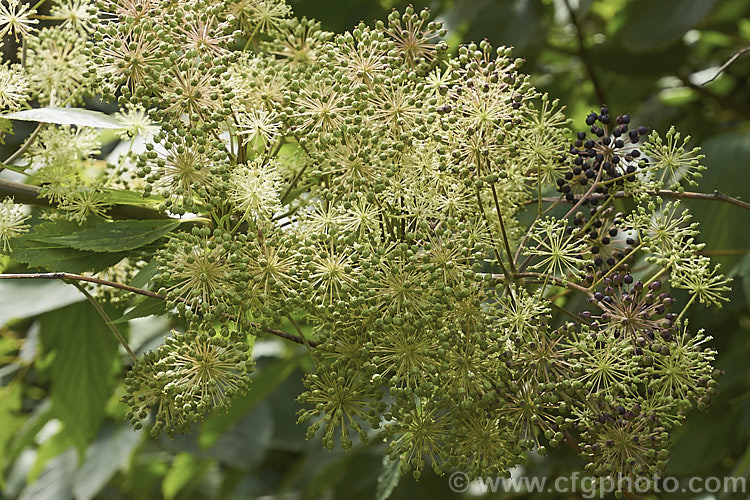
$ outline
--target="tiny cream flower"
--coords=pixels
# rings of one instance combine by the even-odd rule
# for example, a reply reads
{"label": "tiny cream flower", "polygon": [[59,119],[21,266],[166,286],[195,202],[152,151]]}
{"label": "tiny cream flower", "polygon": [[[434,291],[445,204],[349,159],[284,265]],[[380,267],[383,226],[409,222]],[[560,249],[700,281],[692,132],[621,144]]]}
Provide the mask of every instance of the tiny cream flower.
{"label": "tiny cream flower", "polygon": [[24,223],[30,216],[25,214],[22,209],[22,205],[15,204],[12,198],[8,197],[0,205],[0,241],[2,241],[2,252],[6,253],[10,251],[10,246],[9,241],[14,238],[28,231],[30,226]]}
{"label": "tiny cream flower", "polygon": [[0,4],[0,39],[10,33],[14,33],[15,43],[19,42],[18,34],[24,37],[30,35],[32,31],[31,25],[39,23],[38,19],[31,19],[31,16],[36,15],[36,10],[31,8],[27,3],[20,4],[20,0],[3,0]]}

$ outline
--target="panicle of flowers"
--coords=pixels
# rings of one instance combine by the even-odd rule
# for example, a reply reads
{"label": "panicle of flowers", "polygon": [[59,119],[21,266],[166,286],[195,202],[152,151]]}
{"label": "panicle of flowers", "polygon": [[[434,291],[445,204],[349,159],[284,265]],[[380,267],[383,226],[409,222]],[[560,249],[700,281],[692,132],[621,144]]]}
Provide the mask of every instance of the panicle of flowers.
{"label": "panicle of flowers", "polygon": [[[541,454],[566,442],[578,450],[592,473],[610,477],[662,472],[668,456],[669,432],[693,409],[707,406],[715,389],[714,353],[703,333],[692,334],[681,319],[691,304],[722,304],[730,283],[699,251],[698,227],[678,202],[666,203],[648,193],[700,178],[700,154],[672,129],[663,137],[602,105],[566,147],[567,121],[559,102],[535,91],[508,47],[493,48],[487,41],[468,44],[449,54],[442,25],[410,7],[373,24],[360,23],[339,36],[324,31],[316,20],[291,18],[291,8],[282,0],[177,1],[145,0],[55,1],[52,15],[62,23],[33,33],[31,11],[14,0],[0,6],[0,34],[24,37],[27,67],[0,65],[0,106],[16,111],[35,99],[43,106],[75,105],[94,92],[118,104],[121,142],[105,168],[100,137],[92,128],[43,125],[24,156],[53,208],[45,215],[79,221],[106,214],[112,186],[138,190],[169,216],[195,217],[136,257],[157,262],[155,281],[171,313],[187,321],[187,332],[173,332],[161,347],[138,360],[125,378],[128,419],[138,428],[154,413],[152,434],[184,432],[214,409],[222,409],[246,389],[251,368],[248,335],[277,328],[280,321],[305,322],[314,333],[304,339],[316,368],[305,377],[299,421],[309,423],[308,438],[322,433],[323,446],[350,448],[375,428],[388,443],[386,454],[417,477],[429,466],[441,474],[455,467],[473,476],[506,475],[531,449]],[[25,213],[8,198],[0,207],[0,237],[7,252],[13,238],[29,229]],[[117,282],[129,275],[128,260],[105,271]],[[688,290],[689,302],[673,313],[675,287]],[[625,196],[638,204],[630,212],[616,199]],[[520,214],[535,203],[533,223]],[[589,301],[586,309],[568,295]]]}

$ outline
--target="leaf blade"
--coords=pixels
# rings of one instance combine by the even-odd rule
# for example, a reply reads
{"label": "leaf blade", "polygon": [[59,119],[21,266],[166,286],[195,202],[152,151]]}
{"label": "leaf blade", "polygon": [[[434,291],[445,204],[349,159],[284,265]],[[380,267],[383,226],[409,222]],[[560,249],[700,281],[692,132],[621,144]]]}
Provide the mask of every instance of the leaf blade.
{"label": "leaf blade", "polygon": [[113,129],[122,129],[126,126],[116,118],[101,112],[86,109],[72,108],[43,107],[25,110],[7,114],[0,116],[2,118],[13,120],[30,121],[42,123],[49,123],[63,125],[72,125],[96,128]]}

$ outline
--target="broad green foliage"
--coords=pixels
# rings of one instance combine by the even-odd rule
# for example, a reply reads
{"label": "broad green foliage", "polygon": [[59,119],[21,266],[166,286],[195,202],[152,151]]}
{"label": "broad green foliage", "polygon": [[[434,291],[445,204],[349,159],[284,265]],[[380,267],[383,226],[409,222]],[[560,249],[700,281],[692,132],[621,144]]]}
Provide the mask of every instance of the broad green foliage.
{"label": "broad green foliage", "polygon": [[[41,339],[44,350],[53,356],[48,372],[51,382],[50,390],[53,412],[62,422],[71,440],[80,451],[84,450],[98,428],[104,416],[105,404],[111,395],[114,381],[113,363],[117,355],[117,343],[108,330],[102,319],[90,305],[82,302],[43,315],[40,319]],[[76,332],[76,342],[69,341],[70,332]]]}
{"label": "broad green foliage", "polygon": [[[0,36],[19,45],[18,57],[0,64],[0,139],[9,145],[0,172],[1,323],[0,336],[0,486],[7,497],[243,498],[291,490],[306,498],[410,497],[411,488],[444,496],[448,473],[507,477],[516,467],[611,478],[694,472],[684,454],[702,456],[714,436],[700,426],[713,403],[730,425],[740,428],[750,412],[742,402],[749,386],[737,371],[748,348],[727,331],[740,331],[750,276],[747,256],[746,213],[742,196],[748,155],[742,60],[707,85],[734,42],[722,31],[729,22],[749,45],[742,1],[434,2],[435,13],[405,5],[389,13],[392,2],[339,2],[327,18],[323,2],[271,0],[55,0],[29,5],[0,0]],[[744,437],[729,444],[727,434],[704,457],[714,472],[748,474]],[[716,136],[708,117],[740,126]]]}

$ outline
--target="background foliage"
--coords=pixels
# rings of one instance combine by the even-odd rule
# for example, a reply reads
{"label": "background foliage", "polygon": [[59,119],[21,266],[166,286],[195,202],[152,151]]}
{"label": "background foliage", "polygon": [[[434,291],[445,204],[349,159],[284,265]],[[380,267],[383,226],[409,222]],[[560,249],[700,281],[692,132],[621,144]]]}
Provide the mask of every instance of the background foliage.
{"label": "background foliage", "polygon": [[[304,428],[295,424],[301,374],[309,368],[305,349],[268,340],[256,346],[257,370],[251,390],[225,414],[212,416],[188,435],[154,441],[126,425],[119,387],[121,377],[115,372],[117,348],[101,318],[74,288],[59,282],[4,282],[0,282],[0,382],[0,463],[2,496],[13,498],[239,498],[288,493],[301,498],[408,497],[453,497],[446,480],[426,471],[418,484],[407,477],[396,485],[381,462],[382,445],[358,446],[347,454],[322,450],[319,443],[305,441]],[[579,130],[587,113],[605,102],[615,114],[630,113],[636,122],[664,132],[672,124],[705,150],[707,168],[700,189],[748,198],[750,182],[750,54],[740,57],[713,80],[721,64],[750,43],[750,5],[744,0],[554,0],[444,0],[414,3],[416,7],[428,6],[447,27],[452,48],[462,41],[488,39],[495,45],[513,45],[535,87],[564,103]],[[720,257],[725,274],[736,276],[731,300],[722,310],[689,312],[691,326],[710,331],[719,354],[717,364],[725,373],[710,411],[693,414],[675,437],[668,474],[679,476],[750,476],[750,372],[746,368],[749,355],[750,239],[744,210],[728,204],[696,201],[689,204],[701,224],[707,253]],[[326,29],[341,33],[362,20],[384,19],[392,8],[403,8],[408,2],[385,0],[292,0],[295,15],[318,18]],[[130,344],[139,353],[152,348],[170,324],[161,316],[130,321]],[[544,460],[532,460],[524,475],[566,475],[582,466],[571,450],[557,449]],[[17,383],[32,368],[37,377],[30,392]],[[67,335],[76,335],[77,343],[60,341]]]}

